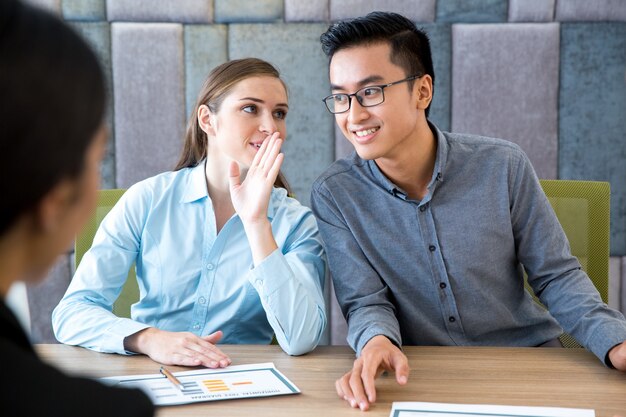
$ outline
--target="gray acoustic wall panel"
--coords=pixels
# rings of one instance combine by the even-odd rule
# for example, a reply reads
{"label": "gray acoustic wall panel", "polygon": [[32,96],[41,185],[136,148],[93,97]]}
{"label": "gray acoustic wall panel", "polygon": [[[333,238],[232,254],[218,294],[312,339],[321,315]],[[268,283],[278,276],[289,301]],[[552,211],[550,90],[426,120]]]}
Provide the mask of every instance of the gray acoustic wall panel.
{"label": "gray acoustic wall panel", "polygon": [[126,188],[138,181],[164,171],[173,169],[181,149],[185,123],[184,112],[183,30],[181,25],[168,23],[114,23],[112,27],[112,55],[115,96],[114,100],[116,133],[116,185],[121,188]]}
{"label": "gray acoustic wall panel", "polygon": [[453,49],[452,68],[452,131],[470,133],[507,139],[520,145],[530,158],[540,178],[556,178],[557,146],[557,117],[559,74],[559,25],[555,23],[537,24],[453,25],[452,36]]}
{"label": "gray acoustic wall panel", "polygon": [[285,22],[325,22],[329,20],[329,0],[319,0],[315,1],[307,0],[285,0],[284,4],[285,12]]}
{"label": "gray acoustic wall panel", "polygon": [[186,25],[184,29],[184,39],[186,99],[186,119],[188,119],[191,112],[192,111],[201,88],[209,73],[214,67],[224,62],[228,59],[227,42],[227,26],[223,25]]}
{"label": "gray acoustic wall panel", "polygon": [[215,0],[215,21],[220,23],[243,22],[277,22],[283,20],[283,8],[284,10],[283,0]]}
{"label": "gray acoustic wall panel", "polygon": [[107,12],[108,20],[113,21],[132,21],[155,22],[208,23],[213,22],[213,0],[177,0],[173,1],[137,0],[107,0]]}
{"label": "gray acoustic wall panel", "polygon": [[509,22],[549,22],[553,20],[556,0],[509,0],[508,18]]}
{"label": "gray acoustic wall panel", "polygon": [[62,7],[63,17],[68,20],[91,21],[101,21],[106,20],[106,13],[105,0],[62,0]]}
{"label": "gray acoustic wall panel", "polygon": [[62,254],[48,273],[45,279],[40,283],[32,285],[30,283],[27,288],[28,294],[28,300],[31,318],[31,337],[33,343],[57,343],[52,331],[51,316],[53,310],[59,302],[65,293],[69,284],[71,278],[70,267],[70,258],[68,254]]}
{"label": "gray acoustic wall panel", "polygon": [[626,21],[626,1],[622,0],[570,0],[564,1],[557,1],[556,8],[556,20],[561,21]]}
{"label": "gray acoustic wall panel", "polygon": [[83,37],[95,51],[99,59],[106,76],[108,99],[107,106],[106,123],[109,130],[109,136],[107,144],[107,150],[101,166],[101,188],[115,188],[115,131],[113,123],[113,88],[111,68],[111,51],[110,26],[105,22],[73,22],[72,25]]}
{"label": "gray acoustic wall panel", "polygon": [[418,1],[412,0],[330,0],[330,19],[334,21],[349,18],[359,17],[373,11],[391,11],[401,14],[414,21],[425,22],[433,22],[435,18],[435,0],[422,0]]}
{"label": "gray acoustic wall panel", "polygon": [[446,131],[450,130],[450,113],[451,81],[451,73],[452,69],[451,62],[452,51],[451,40],[451,25],[446,23],[440,24],[434,24],[422,25],[421,28],[427,32],[430,40],[431,50],[435,75],[435,83],[434,96],[430,108],[429,119],[441,129]]}
{"label": "gray acoustic wall panel", "polygon": [[568,23],[561,26],[561,74],[559,126],[559,179],[581,179],[609,181],[611,185],[611,254],[615,256],[626,256],[626,78],[626,23]]}
{"label": "gray acoustic wall panel", "polygon": [[609,263],[609,306],[620,311],[621,307],[621,291],[622,283],[621,278],[622,272],[621,267],[622,257],[611,257]]}
{"label": "gray acoustic wall panel", "polygon": [[439,22],[469,23],[476,22],[486,23],[491,22],[504,22],[507,20],[508,0],[437,0],[436,19]]}
{"label": "gray acoustic wall panel", "polygon": [[313,182],[334,159],[334,150],[333,118],[321,101],[329,92],[327,61],[322,52],[319,43],[319,36],[328,26],[326,24],[254,24],[234,24],[229,27],[229,55],[230,59],[253,56],[265,59],[277,66],[289,88],[290,109],[287,118],[288,136],[284,146],[285,160],[282,168],[294,189],[297,197],[303,204],[309,205],[310,189]]}

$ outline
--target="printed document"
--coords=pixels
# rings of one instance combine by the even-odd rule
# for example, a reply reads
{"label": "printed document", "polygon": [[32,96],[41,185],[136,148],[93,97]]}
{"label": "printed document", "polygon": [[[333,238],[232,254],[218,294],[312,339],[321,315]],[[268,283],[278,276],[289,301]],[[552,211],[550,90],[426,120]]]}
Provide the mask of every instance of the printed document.
{"label": "printed document", "polygon": [[179,389],[163,375],[159,373],[147,375],[140,375],[109,377],[99,379],[105,384],[125,387],[140,388],[149,395],[155,405],[174,405],[208,401],[283,395],[300,393],[299,389],[270,363],[231,366],[219,369],[202,369],[172,373],[182,383],[183,388]]}
{"label": "printed document", "polygon": [[485,405],[453,404],[418,402],[394,402],[390,416],[393,417],[595,417],[595,411],[588,409],[581,409],[546,407],[507,406]]}

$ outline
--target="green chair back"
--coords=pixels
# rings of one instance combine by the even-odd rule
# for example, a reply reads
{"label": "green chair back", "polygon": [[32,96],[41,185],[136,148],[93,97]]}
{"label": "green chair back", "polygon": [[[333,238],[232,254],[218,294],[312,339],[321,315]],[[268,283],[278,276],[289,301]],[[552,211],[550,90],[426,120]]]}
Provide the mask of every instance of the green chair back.
{"label": "green chair back", "polygon": [[[540,180],[541,185],[563,228],[569,242],[572,254],[577,257],[583,269],[587,274],[599,292],[603,301],[608,304],[609,272],[610,202],[610,184],[606,182],[571,180]],[[582,347],[571,335],[565,334],[560,338],[562,344],[566,347]],[[526,287],[532,295],[532,290],[526,283]]]}
{"label": "green chair back", "polygon": [[[85,253],[91,246],[96,232],[100,224],[103,219],[113,207],[126,190],[122,189],[99,190],[98,203],[95,213],[76,237],[75,246],[75,266],[78,267]],[[129,271],[127,280],[118,298],[113,305],[113,313],[121,317],[130,317],[130,306],[139,300],[139,291],[135,273],[135,268],[133,263]]]}

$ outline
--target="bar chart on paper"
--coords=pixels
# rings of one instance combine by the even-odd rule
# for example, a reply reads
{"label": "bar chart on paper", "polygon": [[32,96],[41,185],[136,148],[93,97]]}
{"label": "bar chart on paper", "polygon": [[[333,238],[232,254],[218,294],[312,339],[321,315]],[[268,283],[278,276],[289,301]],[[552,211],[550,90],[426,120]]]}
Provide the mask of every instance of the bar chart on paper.
{"label": "bar chart on paper", "polygon": [[205,369],[174,373],[184,388],[179,389],[162,375],[158,374],[111,377],[100,379],[106,383],[126,387],[135,387],[144,390],[156,405],[173,405],[197,402],[280,395],[296,394],[300,392],[298,388],[274,367],[272,363],[233,366],[217,370]]}

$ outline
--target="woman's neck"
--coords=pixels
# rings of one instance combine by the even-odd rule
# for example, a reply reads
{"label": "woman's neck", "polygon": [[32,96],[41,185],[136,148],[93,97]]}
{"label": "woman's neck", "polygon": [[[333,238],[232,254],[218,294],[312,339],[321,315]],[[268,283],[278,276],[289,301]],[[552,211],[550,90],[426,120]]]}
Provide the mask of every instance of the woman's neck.
{"label": "woman's neck", "polygon": [[215,158],[208,154],[205,169],[205,173],[207,185],[207,190],[212,203],[215,215],[216,229],[218,233],[235,212],[230,195],[229,172],[229,167],[230,161],[225,161],[224,158]]}

